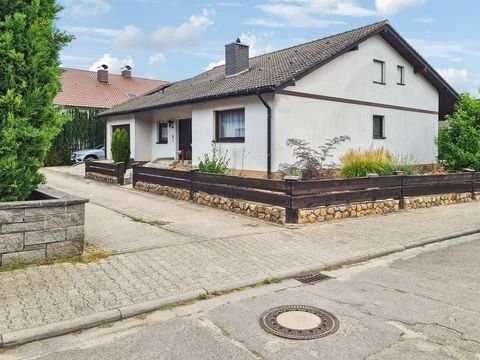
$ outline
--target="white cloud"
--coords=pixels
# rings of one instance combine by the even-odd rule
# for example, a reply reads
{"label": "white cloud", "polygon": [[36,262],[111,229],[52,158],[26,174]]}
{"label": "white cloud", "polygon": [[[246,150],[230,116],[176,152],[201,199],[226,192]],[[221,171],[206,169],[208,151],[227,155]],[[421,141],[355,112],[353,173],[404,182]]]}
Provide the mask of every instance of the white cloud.
{"label": "white cloud", "polygon": [[222,2],[218,3],[219,6],[228,7],[242,7],[244,6],[240,3],[234,2]]}
{"label": "white cloud", "polygon": [[167,61],[166,56],[162,53],[158,53],[154,55],[149,57],[149,64],[152,65],[159,63],[164,63]]}
{"label": "white cloud", "polygon": [[[259,34],[256,34],[252,32],[247,33],[242,33],[239,37],[243,44],[249,45],[249,56],[254,57],[269,52],[273,51],[273,47],[270,43],[264,44],[265,40],[273,36],[274,32],[263,32]],[[225,64],[225,59],[221,59],[214,62],[209,63],[203,70],[209,70],[215,67]]]}
{"label": "white cloud", "polygon": [[271,2],[256,7],[265,13],[268,17],[257,17],[246,20],[246,24],[255,25],[268,26],[272,27],[287,26],[303,28],[314,27],[325,27],[338,24],[346,24],[343,21],[327,20],[323,17],[332,15],[354,17],[363,17],[376,15],[374,11],[357,5],[355,0],[274,0]]}
{"label": "white cloud", "polygon": [[115,37],[113,41],[113,46],[117,48],[145,48],[150,49],[153,47],[157,49],[174,48],[180,48],[189,45],[194,44],[206,29],[214,24],[212,19],[213,13],[205,8],[200,15],[193,15],[185,22],[177,27],[169,26],[160,27],[151,33],[145,33],[141,28],[134,26],[126,26],[124,30]]}
{"label": "white cloud", "polygon": [[383,16],[389,16],[393,15],[403,9],[403,8],[420,5],[426,2],[428,0],[375,0],[376,9],[379,14]]}
{"label": "white cloud", "polygon": [[480,74],[473,74],[466,69],[446,68],[441,69],[437,69],[440,75],[452,86],[460,93],[465,92],[470,92],[473,96],[478,96],[479,92],[480,84]]}
{"label": "white cloud", "polygon": [[110,12],[111,6],[108,0],[77,0],[74,4],[70,5],[71,1],[67,2],[66,7],[66,12],[72,16],[78,17],[93,16],[98,16],[106,14]]}
{"label": "white cloud", "polygon": [[210,70],[218,66],[224,65],[225,64],[225,60],[223,59],[215,62],[213,62],[207,65],[204,69],[206,71]]}
{"label": "white cloud", "polygon": [[69,33],[75,35],[82,34],[100,36],[110,38],[117,36],[121,33],[121,30],[108,28],[85,27],[77,26],[62,26],[61,29],[64,30]]}
{"label": "white cloud", "polygon": [[408,39],[408,42],[423,56],[431,58],[438,58],[447,59],[454,62],[458,62],[464,59],[462,57],[469,56],[480,57],[480,42],[474,42],[466,40],[456,41],[436,41],[421,39]]}
{"label": "white cloud", "polygon": [[92,64],[89,69],[91,71],[96,71],[100,65],[106,64],[109,68],[109,71],[113,73],[119,73],[121,68],[126,65],[130,65],[130,66],[134,67],[134,59],[130,56],[125,57],[127,58],[122,59],[115,57],[108,53],[106,53],[99,59]]}

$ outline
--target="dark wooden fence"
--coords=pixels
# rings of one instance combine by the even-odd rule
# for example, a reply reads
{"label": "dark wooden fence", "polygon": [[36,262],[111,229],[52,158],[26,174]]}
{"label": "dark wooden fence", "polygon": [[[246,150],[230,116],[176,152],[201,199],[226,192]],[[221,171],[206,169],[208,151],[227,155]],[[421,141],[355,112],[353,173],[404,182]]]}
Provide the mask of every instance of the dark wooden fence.
{"label": "dark wooden fence", "polygon": [[125,178],[124,180],[125,170],[125,163],[122,162],[113,164],[109,163],[100,162],[92,161],[86,161],[85,164],[85,176],[88,173],[93,173],[98,174],[105,175],[116,178],[118,184],[123,185],[125,184]]}
{"label": "dark wooden fence", "polygon": [[199,192],[262,203],[286,208],[286,223],[294,223],[298,221],[298,209],[345,204],[359,202],[368,202],[391,199],[400,200],[400,207],[403,208],[404,197],[451,193],[480,192],[480,173],[470,173],[424,176],[394,176],[331,180],[306,181],[286,180],[282,181],[246,178],[230,176],[201,173],[195,170],[189,172],[134,166],[133,171],[133,186],[138,182],[142,182],[184,189],[190,191],[190,198],[193,199],[194,193]]}

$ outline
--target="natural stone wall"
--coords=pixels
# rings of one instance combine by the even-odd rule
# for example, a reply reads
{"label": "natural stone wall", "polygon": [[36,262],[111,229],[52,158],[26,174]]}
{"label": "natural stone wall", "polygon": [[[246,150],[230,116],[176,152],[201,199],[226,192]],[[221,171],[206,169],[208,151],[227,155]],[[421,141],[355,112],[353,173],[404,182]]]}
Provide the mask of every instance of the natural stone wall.
{"label": "natural stone wall", "polygon": [[88,172],[84,175],[86,179],[90,179],[96,181],[97,181],[114,184],[118,184],[118,180],[117,177],[110,176],[96,173],[92,173]]}
{"label": "natural stone wall", "polygon": [[[280,224],[285,224],[285,209],[264,204],[241,200],[234,199],[200,192],[196,192],[194,196],[193,202],[202,205],[252,217]],[[141,182],[136,182],[135,189],[147,192],[165,196],[180,200],[189,201],[190,199],[190,191],[171,187],[152,184]]]}
{"label": "natural stone wall", "polygon": [[440,194],[424,196],[414,197],[405,197],[404,202],[404,206],[406,210],[424,208],[428,208],[466,202],[470,202],[474,200],[480,200],[480,193],[476,193],[474,197],[471,192],[467,193],[458,193]]}
{"label": "natural stone wall", "polygon": [[180,200],[189,201],[190,199],[190,191],[178,188],[171,187],[153,184],[142,182],[136,182],[135,189],[147,192],[170,197],[176,199]]}
{"label": "natural stone wall", "polygon": [[399,200],[382,200],[382,201],[348,204],[344,205],[326,206],[307,209],[299,209],[299,223],[304,224],[337,220],[348,218],[357,218],[367,216],[385,214],[391,213],[399,211]]}
{"label": "natural stone wall", "polygon": [[212,195],[202,192],[194,193],[194,202],[203,205],[252,217],[280,224],[285,224],[285,210],[284,208],[258,203],[242,200],[233,199],[216,195]]}
{"label": "natural stone wall", "polygon": [[0,266],[6,266],[14,262],[28,263],[65,257],[70,257],[82,254],[84,246],[85,203],[89,200],[74,197],[52,189],[44,188],[38,191],[36,195],[45,200],[39,200],[16,202],[8,202],[0,203]]}

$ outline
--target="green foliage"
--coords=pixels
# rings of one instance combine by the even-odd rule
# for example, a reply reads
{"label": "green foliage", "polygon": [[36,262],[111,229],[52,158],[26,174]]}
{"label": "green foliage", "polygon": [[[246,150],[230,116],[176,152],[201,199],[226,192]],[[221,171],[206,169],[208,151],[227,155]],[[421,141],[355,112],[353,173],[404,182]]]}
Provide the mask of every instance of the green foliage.
{"label": "green foliage", "polygon": [[380,176],[388,176],[400,171],[405,175],[415,175],[417,172],[414,166],[410,165],[416,161],[410,156],[395,156],[393,155],[382,147],[376,149],[372,148],[363,151],[359,149],[351,149],[341,157],[342,166],[339,173],[344,177],[349,178],[365,177],[367,174],[374,173]]}
{"label": "green foliage", "polygon": [[46,162],[46,166],[51,166],[66,165],[70,164],[71,157],[71,153],[77,150],[88,149],[104,143],[105,139],[105,119],[96,119],[95,116],[100,110],[95,110],[81,111],[77,109],[69,109],[65,112],[70,116],[72,120],[64,125],[62,130],[56,137],[53,142],[52,147],[47,156]]}
{"label": "green foliage", "polygon": [[217,145],[215,141],[212,141],[212,154],[211,159],[208,154],[205,154],[203,160],[199,158],[200,162],[199,163],[199,168],[200,172],[211,173],[224,174],[228,171],[230,159],[227,159],[228,151],[222,152],[221,149],[217,148]]}
{"label": "green foliage", "polygon": [[130,148],[128,134],[125,129],[118,129],[114,131],[112,137],[111,150],[113,159],[116,163],[121,162],[128,164],[130,160]]}
{"label": "green foliage", "polygon": [[332,157],[331,152],[339,145],[352,139],[348,136],[344,136],[334,137],[333,139],[329,139],[322,145],[314,149],[307,141],[293,138],[287,140],[287,146],[293,148],[293,156],[297,161],[293,164],[279,164],[280,171],[289,175],[297,175],[301,174],[301,177],[306,180],[315,178],[318,173],[326,168],[330,169],[334,167],[334,164],[326,164],[328,158]]}
{"label": "green foliage", "polygon": [[29,1],[11,0],[0,0],[0,177],[0,201],[14,201],[26,199],[44,179],[38,171],[43,165],[52,141],[68,118],[67,114],[62,114],[59,109],[53,105],[53,99],[60,89],[59,52],[72,38],[54,28],[54,22],[61,8],[54,0],[33,0]]}
{"label": "green foliage", "polygon": [[437,142],[439,149],[439,156],[448,170],[448,171],[453,172],[461,171],[465,168],[471,168],[480,171],[480,100],[474,98],[468,94],[463,94],[457,103],[453,114],[447,117],[449,126],[440,129],[439,136]]}

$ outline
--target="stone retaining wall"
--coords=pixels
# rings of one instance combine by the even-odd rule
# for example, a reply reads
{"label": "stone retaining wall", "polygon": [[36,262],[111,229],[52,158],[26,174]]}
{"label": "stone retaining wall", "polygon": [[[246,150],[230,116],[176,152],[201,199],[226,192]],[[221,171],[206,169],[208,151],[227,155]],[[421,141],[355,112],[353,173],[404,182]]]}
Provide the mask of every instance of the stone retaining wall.
{"label": "stone retaining wall", "polygon": [[473,195],[470,191],[469,193],[457,193],[441,194],[424,196],[414,197],[406,197],[404,200],[404,206],[406,210],[424,208],[428,208],[438,206],[443,206],[453,204],[466,202],[470,202],[474,200],[480,200],[480,192]]}
{"label": "stone retaining wall", "polygon": [[28,263],[65,257],[70,257],[83,254],[84,242],[85,204],[88,200],[76,197],[48,188],[43,188],[32,195],[43,200],[37,200],[17,202],[6,202],[0,203],[0,266],[6,266],[14,262]]}
{"label": "stone retaining wall", "polygon": [[[198,191],[194,196],[193,202],[202,205],[252,217],[280,224],[285,224],[285,209],[265,204],[235,199],[216,195],[212,195]],[[182,189],[141,182],[136,182],[135,189],[147,192],[170,197],[179,200],[190,201],[190,191]]]}
{"label": "stone retaining wall", "polygon": [[94,173],[87,172],[85,175],[85,178],[88,179],[96,181],[98,181],[113,184],[118,184],[118,180],[117,177]]}
{"label": "stone retaining wall", "polygon": [[383,200],[381,201],[349,204],[332,206],[326,206],[299,210],[299,223],[304,224],[337,220],[348,218],[355,218],[374,215],[378,215],[391,213],[399,211],[399,200]]}

